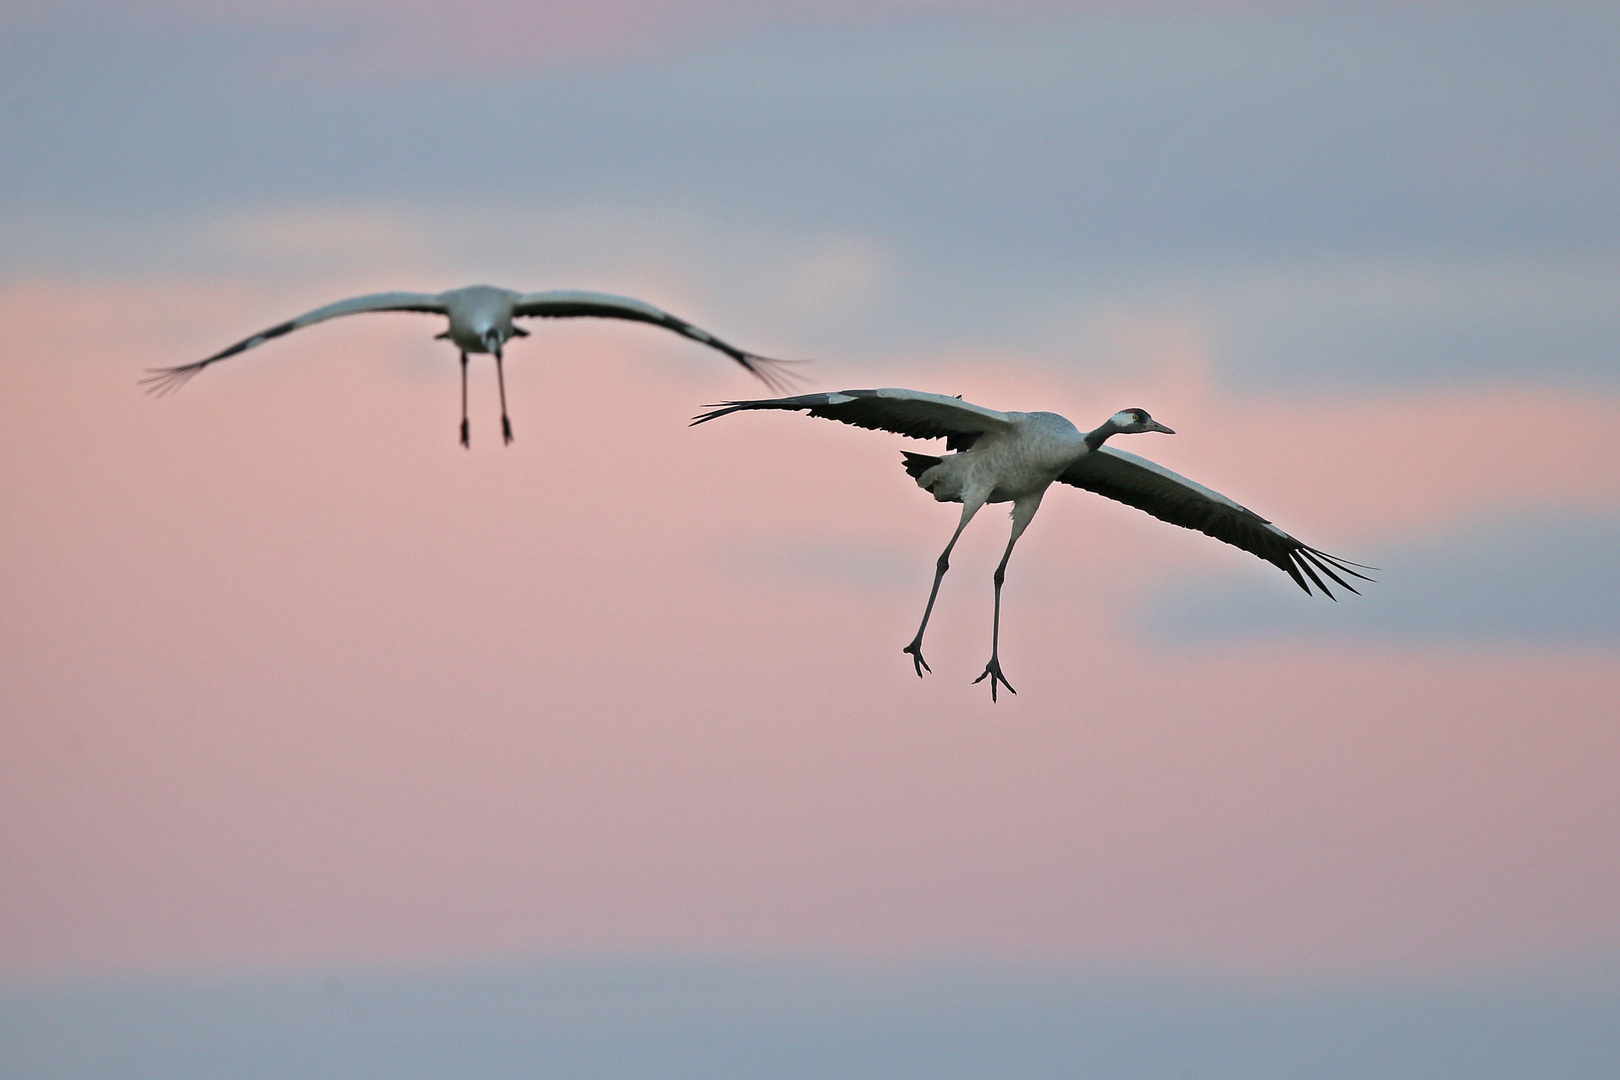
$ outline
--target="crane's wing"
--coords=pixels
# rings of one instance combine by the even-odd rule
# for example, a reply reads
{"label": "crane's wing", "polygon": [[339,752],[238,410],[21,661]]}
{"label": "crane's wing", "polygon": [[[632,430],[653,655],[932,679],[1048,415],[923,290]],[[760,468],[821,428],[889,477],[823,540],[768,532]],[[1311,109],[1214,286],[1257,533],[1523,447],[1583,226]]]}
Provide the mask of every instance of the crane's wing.
{"label": "crane's wing", "polygon": [[178,388],[208,365],[243,352],[273,338],[281,336],[300,328],[336,317],[364,312],[387,311],[409,311],[445,314],[446,306],[437,295],[401,292],[394,292],[356,297],[329,304],[242,340],[207,358],[187,365],[150,370],[150,376],[140,381],[150,392],[162,395]]}
{"label": "crane's wing", "polygon": [[791,376],[784,366],[794,362],[768,358],[739,349],[695,326],[650,304],[633,298],[583,291],[557,290],[523,295],[515,303],[513,316],[551,318],[588,317],[615,318],[654,324],[711,347],[730,357],[772,389],[780,393],[790,388]]}
{"label": "crane's wing", "polygon": [[1373,569],[1345,561],[1303,544],[1268,521],[1225,496],[1134,454],[1105,446],[1082,457],[1058,478],[1061,482],[1089,490],[1144,511],[1164,521],[1198,531],[1249,552],[1283,569],[1308,594],[1312,593],[1307,578],[1326,596],[1334,598],[1320,574],[1353,593],[1360,592],[1339,574],[1367,581],[1374,580],[1352,568]]}
{"label": "crane's wing", "polygon": [[739,411],[759,409],[796,410],[860,427],[886,431],[919,439],[948,438],[952,449],[964,449],[978,436],[988,432],[1013,430],[1010,415],[972,404],[955,397],[897,388],[879,389],[861,389],[761,400],[726,402],[693,419],[694,425]]}

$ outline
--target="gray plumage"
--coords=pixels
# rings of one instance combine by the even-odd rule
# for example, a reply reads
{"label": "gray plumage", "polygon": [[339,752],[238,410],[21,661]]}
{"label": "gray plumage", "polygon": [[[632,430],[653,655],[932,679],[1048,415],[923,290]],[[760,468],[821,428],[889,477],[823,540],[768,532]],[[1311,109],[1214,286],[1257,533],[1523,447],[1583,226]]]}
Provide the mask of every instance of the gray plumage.
{"label": "gray plumage", "polygon": [[990,677],[993,700],[998,683],[1014,690],[1002,674],[998,659],[1000,592],[1010,554],[1052,483],[1061,482],[1101,494],[1176,525],[1198,531],[1260,557],[1284,570],[1308,595],[1314,588],[1333,599],[1326,580],[1355,593],[1347,578],[1369,580],[1359,566],[1303,544],[1262,517],[1225,496],[1140,457],[1105,445],[1113,435],[1172,431],[1139,409],[1122,410],[1092,432],[1081,432],[1063,416],[1046,412],[1000,412],[942,395],[891,387],[724,403],[693,419],[694,425],[746,410],[789,410],[920,439],[946,438],[949,454],[943,457],[903,452],[904,470],[938,500],[963,504],[959,525],[938,561],[933,586],[918,634],[904,651],[912,656],[918,676],[929,668],[921,653],[922,640],[953,547],[966,525],[985,503],[1013,503],[1013,532],[996,572],[992,657],[977,682]]}
{"label": "gray plumage", "polygon": [[461,442],[469,444],[466,410],[466,358],[472,354],[493,354],[496,359],[502,406],[503,437],[510,443],[512,436],[505,405],[503,347],[509,339],[528,335],[513,319],[591,317],[620,319],[654,324],[722,352],[779,394],[788,388],[784,362],[742,350],[675,316],[640,300],[600,293],[563,290],[524,294],[487,285],[477,285],[436,294],[393,292],[356,297],[326,305],[244,339],[198,362],[153,370],[142,383],[159,396],[177,389],[208,366],[304,327],[330,319],[358,313],[402,311],[446,315],[449,328],[437,337],[453,341],[461,353],[463,400]]}

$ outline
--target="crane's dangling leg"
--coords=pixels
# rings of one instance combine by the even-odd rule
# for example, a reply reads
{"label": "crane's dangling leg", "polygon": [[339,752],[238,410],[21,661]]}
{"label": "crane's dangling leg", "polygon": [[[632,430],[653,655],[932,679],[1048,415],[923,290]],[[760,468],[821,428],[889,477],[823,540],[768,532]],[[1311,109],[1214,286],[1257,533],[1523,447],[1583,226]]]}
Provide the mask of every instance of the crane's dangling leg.
{"label": "crane's dangling leg", "polygon": [[943,577],[949,567],[949,556],[964,529],[984,503],[984,498],[965,498],[961,519],[952,537],[937,561],[936,572],[923,617],[917,633],[912,642],[903,648],[903,652],[913,656],[916,672],[920,678],[925,670],[932,672],[922,655],[921,648],[923,639],[940,586]]}
{"label": "crane's dangling leg", "polygon": [[998,682],[1013,693],[1018,693],[1005,678],[999,664],[999,620],[1002,588],[1005,576],[1005,570],[1014,546],[1038,509],[1044,491],[1031,497],[1015,500],[1012,514],[1013,524],[1008,545],[994,575],[994,610],[992,655],[984,671],[973,683],[977,684],[987,677],[991,679],[992,700],[996,702]]}
{"label": "crane's dangling leg", "polygon": [[463,446],[470,449],[470,432],[468,416],[468,354],[463,350],[460,354],[461,378],[461,398],[462,412],[460,428],[460,441]]}
{"label": "crane's dangling leg", "polygon": [[501,408],[501,414],[504,443],[508,445],[513,441],[512,429],[508,418],[504,385],[503,358],[501,347],[497,347],[495,352]]}

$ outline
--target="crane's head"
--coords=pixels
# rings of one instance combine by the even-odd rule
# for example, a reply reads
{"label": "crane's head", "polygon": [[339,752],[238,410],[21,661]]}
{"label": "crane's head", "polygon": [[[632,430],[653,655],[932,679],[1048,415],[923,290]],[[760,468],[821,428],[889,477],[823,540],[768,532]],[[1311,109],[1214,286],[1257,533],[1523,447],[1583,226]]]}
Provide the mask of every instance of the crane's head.
{"label": "crane's head", "polygon": [[492,354],[499,354],[504,342],[504,338],[499,328],[494,325],[481,329],[479,336],[485,352]]}
{"label": "crane's head", "polygon": [[1127,409],[1116,413],[1109,421],[1118,433],[1132,433],[1159,432],[1169,434],[1175,433],[1172,429],[1152,419],[1146,411],[1141,409]]}

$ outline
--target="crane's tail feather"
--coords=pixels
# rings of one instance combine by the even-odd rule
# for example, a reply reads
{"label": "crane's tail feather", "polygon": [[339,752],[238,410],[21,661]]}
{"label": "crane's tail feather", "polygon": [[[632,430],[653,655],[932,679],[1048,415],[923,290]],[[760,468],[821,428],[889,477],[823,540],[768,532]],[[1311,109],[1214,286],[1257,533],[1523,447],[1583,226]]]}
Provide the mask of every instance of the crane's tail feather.
{"label": "crane's tail feather", "polygon": [[920,479],[921,475],[930,468],[941,463],[943,459],[939,457],[914,453],[905,451],[901,451],[903,459],[903,467],[909,476],[915,479]]}

